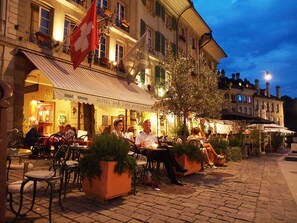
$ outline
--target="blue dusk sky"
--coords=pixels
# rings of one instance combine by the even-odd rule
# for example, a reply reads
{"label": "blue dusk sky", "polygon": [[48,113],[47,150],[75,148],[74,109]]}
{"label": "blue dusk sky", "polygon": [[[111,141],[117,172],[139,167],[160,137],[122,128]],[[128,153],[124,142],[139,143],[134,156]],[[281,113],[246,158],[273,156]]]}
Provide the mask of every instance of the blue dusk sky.
{"label": "blue dusk sky", "polygon": [[224,69],[227,77],[231,77],[232,73],[239,72],[241,79],[247,78],[250,82],[254,84],[255,79],[259,79],[261,88],[265,88],[266,81],[264,78],[265,71],[271,72],[272,78],[269,82],[272,96],[276,94],[275,86],[279,85],[281,90],[281,96],[287,95],[293,98],[297,98],[297,74],[296,70],[297,60],[297,0],[192,0],[196,9],[212,30],[214,38],[229,57],[221,59],[218,68],[220,70]]}

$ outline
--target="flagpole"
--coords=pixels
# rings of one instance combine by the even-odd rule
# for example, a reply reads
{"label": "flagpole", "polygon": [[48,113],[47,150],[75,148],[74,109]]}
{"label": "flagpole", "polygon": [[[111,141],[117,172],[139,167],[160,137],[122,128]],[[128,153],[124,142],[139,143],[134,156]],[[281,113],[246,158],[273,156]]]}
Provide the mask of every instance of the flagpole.
{"label": "flagpole", "polygon": [[[74,29],[75,29],[85,16],[87,12],[88,12],[91,7],[93,3],[93,1],[84,12],[82,16],[80,18],[76,23],[74,27],[71,29],[70,33],[72,33]],[[69,33],[67,36],[65,36],[63,41],[57,49],[56,51],[57,53],[60,49],[62,45],[63,46],[67,39],[70,35]],[[103,19],[101,19],[98,21],[96,22],[99,22],[105,19],[104,17]],[[93,0],[95,1],[97,0]]]}

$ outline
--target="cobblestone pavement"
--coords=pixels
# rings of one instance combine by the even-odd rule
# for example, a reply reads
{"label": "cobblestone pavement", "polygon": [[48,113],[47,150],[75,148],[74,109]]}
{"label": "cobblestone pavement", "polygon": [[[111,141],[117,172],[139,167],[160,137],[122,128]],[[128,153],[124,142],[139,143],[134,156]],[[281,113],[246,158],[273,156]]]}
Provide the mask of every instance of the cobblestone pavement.
{"label": "cobblestone pavement", "polygon": [[[64,210],[62,213],[58,205],[58,200],[55,198],[53,205],[52,216],[53,222],[63,223],[70,222],[134,222],[171,222],[175,223],[182,222],[257,222],[261,223],[270,222],[297,222],[297,206],[283,176],[281,171],[278,166],[277,160],[283,158],[284,154],[275,154],[271,153],[258,157],[254,157],[238,162],[228,162],[225,167],[220,167],[216,169],[207,169],[203,172],[181,178],[186,185],[182,187],[169,184],[169,180],[162,176],[161,180],[160,191],[156,191],[149,187],[138,186],[136,195],[131,194],[102,203],[93,201],[85,197],[84,193],[75,188],[67,193],[67,197],[62,200]],[[35,203],[33,211],[28,213],[25,217],[19,218],[18,222],[48,222],[48,201],[46,196],[41,191]],[[39,160],[37,161],[33,160],[36,169],[41,167],[46,168],[46,164],[50,161]],[[19,179],[21,173],[13,170],[10,174],[11,180]],[[12,221],[14,216],[8,209],[6,213],[8,223]]]}

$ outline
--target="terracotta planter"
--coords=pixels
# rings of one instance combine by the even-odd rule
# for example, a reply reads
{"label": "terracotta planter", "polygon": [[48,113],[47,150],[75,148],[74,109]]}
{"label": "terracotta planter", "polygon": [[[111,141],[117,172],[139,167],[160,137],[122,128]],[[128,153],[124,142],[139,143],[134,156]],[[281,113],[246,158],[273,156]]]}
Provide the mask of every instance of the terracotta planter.
{"label": "terracotta planter", "polygon": [[223,159],[219,159],[216,157],[214,157],[214,162],[213,163],[217,166],[223,166],[226,161],[226,154]]}
{"label": "terracotta planter", "polygon": [[120,174],[114,173],[114,168],[117,162],[112,162],[100,161],[98,165],[101,165],[102,172],[101,177],[97,177],[93,179],[91,185],[88,178],[83,179],[82,187],[86,195],[92,198],[102,200],[106,200],[124,195],[130,192],[131,188],[131,174],[127,173]]}
{"label": "terracotta planter", "polygon": [[175,155],[175,158],[178,163],[183,167],[189,170],[185,173],[182,173],[176,172],[177,175],[179,175],[183,176],[192,174],[200,171],[201,167],[201,163],[197,163],[196,161],[192,161],[189,159],[187,155],[181,155],[179,156]]}

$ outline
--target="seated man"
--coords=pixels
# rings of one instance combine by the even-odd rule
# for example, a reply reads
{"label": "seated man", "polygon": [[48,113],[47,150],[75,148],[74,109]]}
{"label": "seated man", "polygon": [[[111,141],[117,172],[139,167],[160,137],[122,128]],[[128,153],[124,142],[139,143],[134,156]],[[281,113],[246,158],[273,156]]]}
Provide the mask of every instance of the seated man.
{"label": "seated man", "polygon": [[[174,158],[173,154],[168,150],[154,150],[153,152],[152,150],[151,158],[157,161],[163,162],[165,166],[167,173],[167,174],[170,179],[172,184],[177,184],[175,185],[183,186],[183,184],[177,180],[174,171],[173,166],[177,172],[187,172],[188,170],[183,168],[178,164]],[[157,137],[153,134],[151,132],[151,124],[150,120],[147,120],[143,122],[143,130],[140,134],[136,136],[135,143],[138,148],[146,148],[153,147],[157,146],[158,141]],[[148,151],[144,150],[144,156]]]}

